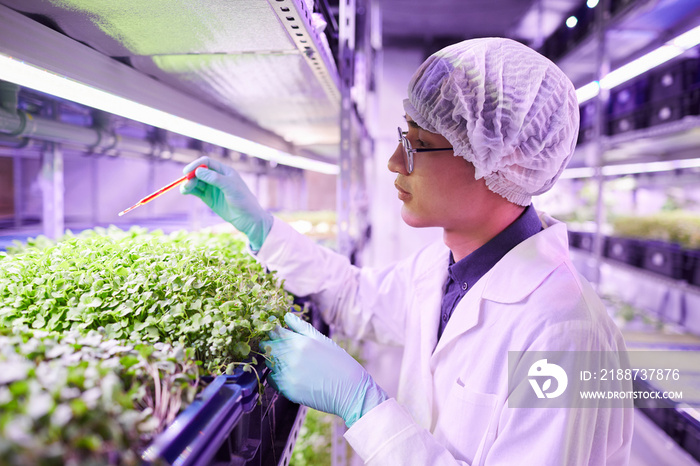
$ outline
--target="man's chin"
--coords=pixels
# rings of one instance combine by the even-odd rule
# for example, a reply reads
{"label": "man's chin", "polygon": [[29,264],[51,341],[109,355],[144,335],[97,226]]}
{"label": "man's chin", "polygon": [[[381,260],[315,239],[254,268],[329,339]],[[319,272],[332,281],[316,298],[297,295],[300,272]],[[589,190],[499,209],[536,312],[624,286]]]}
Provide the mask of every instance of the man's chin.
{"label": "man's chin", "polygon": [[401,216],[403,221],[409,226],[414,228],[418,228],[431,227],[436,225],[430,223],[426,218],[420,215],[413,212],[404,204],[401,210]]}

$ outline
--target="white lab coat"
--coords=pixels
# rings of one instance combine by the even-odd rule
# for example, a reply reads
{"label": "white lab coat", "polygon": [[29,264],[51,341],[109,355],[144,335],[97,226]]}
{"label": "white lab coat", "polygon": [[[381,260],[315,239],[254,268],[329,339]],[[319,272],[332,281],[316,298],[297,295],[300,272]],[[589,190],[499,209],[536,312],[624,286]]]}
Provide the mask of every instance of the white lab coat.
{"label": "white lab coat", "polygon": [[340,255],[320,247],[277,219],[256,258],[285,281],[285,288],[298,296],[313,296],[326,320],[350,336],[405,346],[397,397],[380,404],[355,423],[344,436],[367,465],[627,465],[633,425],[633,409],[548,408],[508,409],[508,351],[531,350],[554,351],[613,351],[624,348],[623,338],[590,285],[575,270],[569,258],[565,225],[540,213],[545,229],[516,246],[474,285],[458,304],[439,342],[437,336],[443,286],[447,277],[449,250],[442,242],[431,245],[404,261],[384,269],[356,268]]}

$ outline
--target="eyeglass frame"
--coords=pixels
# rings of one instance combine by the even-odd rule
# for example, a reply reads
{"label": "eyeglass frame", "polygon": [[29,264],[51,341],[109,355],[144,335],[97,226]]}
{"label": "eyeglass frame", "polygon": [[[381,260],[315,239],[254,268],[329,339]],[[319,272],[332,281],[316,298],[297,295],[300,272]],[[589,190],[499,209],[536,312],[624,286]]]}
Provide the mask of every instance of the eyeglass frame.
{"label": "eyeglass frame", "polygon": [[401,127],[398,127],[399,141],[402,145],[404,158],[404,165],[406,170],[408,174],[412,174],[414,167],[414,154],[421,152],[432,152],[439,151],[454,150],[454,147],[444,148],[434,148],[416,149],[412,148],[410,141],[405,137],[409,132],[402,131]]}

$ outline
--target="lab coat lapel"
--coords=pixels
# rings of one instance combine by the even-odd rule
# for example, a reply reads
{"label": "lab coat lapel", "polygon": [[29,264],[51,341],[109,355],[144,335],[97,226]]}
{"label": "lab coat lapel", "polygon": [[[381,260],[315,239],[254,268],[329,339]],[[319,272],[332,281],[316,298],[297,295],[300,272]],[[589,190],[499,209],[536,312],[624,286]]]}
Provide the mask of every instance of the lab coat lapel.
{"label": "lab coat lapel", "polygon": [[443,333],[434,350],[432,357],[434,366],[440,352],[453,340],[460,335],[466,332],[478,324],[480,311],[480,305],[482,297],[484,279],[487,277],[485,275],[459,302],[445,328]]}
{"label": "lab coat lapel", "polygon": [[[444,260],[436,261],[442,266],[437,266],[432,272],[430,277],[426,276],[426,279],[422,280],[417,284],[416,297],[421,309],[420,320],[421,361],[427,370],[429,361],[437,342],[437,337],[439,322],[441,315],[441,306],[443,294],[443,289],[447,276],[447,271],[449,255],[446,254]],[[426,375],[430,376],[429,372]]]}

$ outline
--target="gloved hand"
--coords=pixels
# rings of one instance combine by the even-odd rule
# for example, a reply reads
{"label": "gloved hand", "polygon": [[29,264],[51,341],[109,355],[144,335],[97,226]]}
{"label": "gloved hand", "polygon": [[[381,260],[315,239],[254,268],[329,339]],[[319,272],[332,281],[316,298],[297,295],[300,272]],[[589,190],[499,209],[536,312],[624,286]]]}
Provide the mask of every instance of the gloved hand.
{"label": "gloved hand", "polygon": [[338,415],[343,418],[347,426],[351,427],[358,419],[389,398],[359,363],[333,341],[319,332],[312,326],[291,313],[287,313],[284,320],[290,329],[279,327],[268,333],[268,339],[260,343],[261,348],[265,348],[271,358],[265,361],[272,372],[269,376],[271,385],[291,401],[322,411]]}
{"label": "gloved hand", "polygon": [[260,249],[272,226],[273,222],[273,216],[261,207],[256,198],[248,188],[236,170],[208,157],[201,157],[184,168],[183,173],[188,173],[200,164],[206,164],[209,168],[196,168],[195,177],[180,186],[181,194],[192,194],[200,198],[217,214],[247,236],[250,242],[251,248],[256,251]]}

